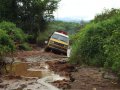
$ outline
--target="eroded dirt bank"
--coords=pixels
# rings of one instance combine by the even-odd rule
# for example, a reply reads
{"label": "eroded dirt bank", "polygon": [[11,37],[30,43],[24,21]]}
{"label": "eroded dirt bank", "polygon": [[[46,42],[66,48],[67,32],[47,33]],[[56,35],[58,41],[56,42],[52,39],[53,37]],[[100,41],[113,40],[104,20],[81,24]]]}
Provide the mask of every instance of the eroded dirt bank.
{"label": "eroded dirt bank", "polygon": [[13,65],[13,69],[12,73],[6,74],[0,76],[0,90],[58,90],[62,89],[69,90],[120,90],[120,83],[118,82],[117,81],[117,77],[111,73],[104,72],[104,70],[100,68],[91,67],[85,66],[80,66],[72,65],[67,62],[68,59],[65,56],[61,55],[57,55],[53,53],[47,53],[42,50],[44,49],[40,49],[40,50],[27,51],[23,51],[16,53],[15,57],[15,62]]}
{"label": "eroded dirt bank", "polygon": [[51,83],[59,88],[61,88],[67,90],[120,90],[120,82],[118,81],[118,77],[116,75],[109,71],[110,72],[103,70],[105,69],[100,68],[85,66],[81,66],[71,65],[64,61],[57,61],[51,62],[47,61],[48,65],[50,65],[50,68],[60,75],[63,76],[65,76],[69,78],[69,80],[63,80],[53,81],[55,82]]}

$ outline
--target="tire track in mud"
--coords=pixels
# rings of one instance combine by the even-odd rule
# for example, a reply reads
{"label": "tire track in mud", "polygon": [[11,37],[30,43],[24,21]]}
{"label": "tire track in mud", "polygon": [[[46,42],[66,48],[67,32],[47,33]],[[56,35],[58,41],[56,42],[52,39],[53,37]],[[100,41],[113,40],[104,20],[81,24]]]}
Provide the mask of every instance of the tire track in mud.
{"label": "tire track in mud", "polygon": [[[65,61],[67,61],[67,57],[62,55],[57,55],[52,53],[48,53],[41,51],[36,50],[32,51],[26,51],[18,52],[16,56],[15,55],[16,59],[14,65],[13,71],[15,71],[15,66],[17,67],[16,70],[18,72],[15,76],[15,73],[9,74],[5,76],[1,76],[0,79],[0,90],[25,90],[29,89],[34,90],[59,90],[59,89],[61,90],[61,88],[67,90],[120,90],[120,87],[116,80],[112,79],[107,79],[105,77],[112,77],[110,76],[114,77],[115,76],[110,74],[112,73],[105,74],[104,78],[102,77],[103,71],[102,69],[93,67],[83,66],[72,66]],[[21,63],[25,63],[25,65],[20,65],[20,68],[18,65]],[[74,68],[77,68],[77,70],[78,71],[74,72],[76,69]],[[40,71],[43,71],[43,73],[40,73]],[[49,66],[49,67],[47,66],[48,64]],[[24,73],[23,74],[23,75],[20,74]],[[26,76],[24,74],[25,72]]]}
{"label": "tire track in mud", "polygon": [[[6,77],[1,78],[2,82],[1,84],[0,82],[0,90],[19,90],[17,89],[26,90],[30,89],[33,90],[59,90],[59,89],[51,84],[51,82],[53,82],[57,80],[61,80],[65,79],[65,77],[61,77],[57,74],[54,74],[54,72],[50,70],[49,69],[45,62],[48,61],[53,61],[66,60],[67,58],[65,56],[57,55],[56,54],[43,52],[41,54],[41,51],[31,51],[27,52],[23,51],[25,52],[19,52],[17,56],[16,54],[16,60],[13,66],[14,69],[12,73],[7,75],[6,76]],[[41,74],[43,74],[42,76],[38,76]],[[38,72],[42,72],[43,73],[38,73]],[[50,73],[45,73],[48,72]]]}

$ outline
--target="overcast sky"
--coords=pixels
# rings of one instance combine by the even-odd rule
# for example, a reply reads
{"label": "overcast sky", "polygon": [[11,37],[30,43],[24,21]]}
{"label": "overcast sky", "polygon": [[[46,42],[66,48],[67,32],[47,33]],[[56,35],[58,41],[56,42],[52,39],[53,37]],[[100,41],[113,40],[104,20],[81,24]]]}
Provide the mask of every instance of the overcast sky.
{"label": "overcast sky", "polygon": [[120,0],[61,0],[61,2],[59,4],[58,10],[56,10],[56,12],[54,14],[56,19],[66,19],[64,18],[69,19],[71,19],[76,20],[74,19],[79,20],[89,20],[93,19],[96,14],[102,12],[106,7],[106,9],[115,8],[120,8]]}

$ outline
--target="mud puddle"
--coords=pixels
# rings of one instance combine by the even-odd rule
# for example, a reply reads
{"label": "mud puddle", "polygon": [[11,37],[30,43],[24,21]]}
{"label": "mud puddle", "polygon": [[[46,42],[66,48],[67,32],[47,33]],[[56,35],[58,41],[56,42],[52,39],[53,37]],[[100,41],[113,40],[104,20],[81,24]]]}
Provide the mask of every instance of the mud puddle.
{"label": "mud puddle", "polygon": [[4,81],[3,79],[1,84],[0,82],[0,90],[59,90],[59,89],[51,84],[50,83],[55,81],[58,80],[62,80],[67,78],[63,77],[60,77],[60,76],[56,74],[55,75],[53,71],[49,70],[49,66],[43,62],[40,63],[36,62],[32,63],[28,62],[23,63],[23,62],[19,63],[14,63],[13,68],[12,76],[8,76],[4,78]]}
{"label": "mud puddle", "polygon": [[44,77],[53,73],[53,72],[48,69],[48,65],[47,65],[43,63],[18,63],[14,64],[14,74],[15,76],[28,77],[35,77],[40,78]]}
{"label": "mud puddle", "polygon": [[[49,53],[38,51],[30,51],[26,52],[26,51],[24,52],[18,52],[16,56],[15,57],[15,61],[13,65],[12,73],[9,73],[11,74],[4,76],[3,74],[0,78],[0,90],[60,90],[55,84],[52,83],[55,81],[60,81],[68,79],[66,76],[61,77],[59,73],[55,74],[57,72],[49,68],[49,66],[52,67],[45,61],[52,61],[50,62],[57,60],[67,60],[67,58],[63,56],[59,55],[54,55],[56,54]],[[56,69],[58,69],[57,67]]]}

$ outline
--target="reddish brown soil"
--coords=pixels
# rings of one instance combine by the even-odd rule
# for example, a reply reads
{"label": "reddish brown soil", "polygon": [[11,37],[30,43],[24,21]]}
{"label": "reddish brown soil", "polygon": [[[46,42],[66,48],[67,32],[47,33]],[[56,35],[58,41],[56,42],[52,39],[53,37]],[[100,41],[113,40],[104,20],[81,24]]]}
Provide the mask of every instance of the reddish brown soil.
{"label": "reddish brown soil", "polygon": [[24,58],[34,56],[38,57],[36,56],[49,57],[47,58],[52,57],[52,59],[57,59],[55,58],[60,59],[62,58],[60,57],[65,57],[63,55],[59,55],[51,52],[45,52],[44,49],[35,49],[37,50],[27,51],[18,51],[15,53],[15,57],[17,57],[19,59],[26,59]]}
{"label": "reddish brown soil", "polygon": [[58,60],[54,61],[49,61],[45,62],[51,67],[49,68],[56,72],[58,72],[58,73],[63,71],[67,72],[71,72],[75,70],[75,67],[74,66],[70,64],[65,61],[59,60],[61,61],[56,61]]}
{"label": "reddish brown soil", "polygon": [[68,90],[120,90],[120,84],[117,80],[116,78],[112,78],[113,77],[117,77],[116,76],[112,76],[112,77],[111,76],[111,75],[115,75],[111,73],[107,75],[109,76],[107,77],[111,77],[106,79],[103,75],[105,74],[103,70],[99,68],[91,67],[85,66],[87,67],[82,67],[82,66],[80,67],[76,70],[75,66],[71,65],[66,62],[62,61],[52,61],[54,62],[49,61],[47,62],[49,65],[51,70],[55,71],[55,72],[60,74],[58,75],[64,76],[69,78],[71,80],[65,80],[59,81],[61,80],[53,82],[52,84],[58,87],[59,88],[65,89]]}
{"label": "reddish brown soil", "polygon": [[52,84],[59,88],[66,89],[66,88],[70,88],[70,82],[74,81],[74,80],[71,75],[71,71],[72,72],[76,70],[74,66],[72,65],[71,65],[65,61],[61,61],[63,60],[59,61],[48,61],[46,62],[49,66],[51,70],[52,70],[61,76],[63,76],[67,78],[69,80],[62,80],[54,81]]}
{"label": "reddish brown soil", "polygon": [[87,67],[80,67],[82,68],[78,69],[78,72],[72,72],[72,76],[75,80],[75,81],[70,83],[71,87],[71,89],[66,89],[69,90],[120,90],[120,83],[116,83],[118,82],[114,79],[107,79],[103,78],[103,73],[99,68]]}
{"label": "reddish brown soil", "polygon": [[67,89],[71,88],[70,83],[69,85],[70,81],[66,80],[60,80],[52,82],[53,85],[59,88],[66,89],[67,87]]}
{"label": "reddish brown soil", "polygon": [[[77,68],[77,72],[75,66],[69,64],[65,61],[62,60],[64,59],[59,56],[61,55],[57,55],[52,53],[47,53],[43,51],[36,49],[38,50],[28,51],[20,51],[16,53],[16,57],[18,57],[20,59],[25,58],[31,56],[35,56],[50,57],[50,56],[53,57],[49,59],[53,59],[50,61],[45,62],[50,66],[50,69],[54,71],[59,74],[59,75],[64,76],[70,79],[71,80],[65,80],[59,81],[61,80],[53,82],[52,84],[60,88],[62,88],[68,90],[120,90],[120,83],[119,83],[114,79],[107,79],[103,78],[103,70],[102,72],[99,68],[87,67],[81,67]],[[26,70],[21,70],[26,68],[27,70],[27,66],[26,64],[21,67],[21,65],[16,68],[16,70],[20,68],[22,69],[16,73],[19,77],[19,73],[27,73],[26,75],[30,73],[28,72],[21,72]],[[54,60],[55,59],[60,60],[58,61],[51,61]],[[32,74],[33,76],[35,75],[33,74]]]}

